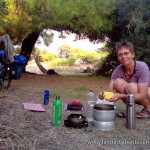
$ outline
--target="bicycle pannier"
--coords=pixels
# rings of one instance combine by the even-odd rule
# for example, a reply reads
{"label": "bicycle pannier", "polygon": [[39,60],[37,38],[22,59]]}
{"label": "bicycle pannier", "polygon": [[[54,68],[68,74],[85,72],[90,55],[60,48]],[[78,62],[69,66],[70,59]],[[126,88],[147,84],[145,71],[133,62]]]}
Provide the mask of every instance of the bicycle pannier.
{"label": "bicycle pannier", "polygon": [[28,62],[27,61],[26,58],[22,55],[15,55],[14,58],[14,63],[11,68],[11,78],[16,80],[20,79],[22,74],[24,65]]}

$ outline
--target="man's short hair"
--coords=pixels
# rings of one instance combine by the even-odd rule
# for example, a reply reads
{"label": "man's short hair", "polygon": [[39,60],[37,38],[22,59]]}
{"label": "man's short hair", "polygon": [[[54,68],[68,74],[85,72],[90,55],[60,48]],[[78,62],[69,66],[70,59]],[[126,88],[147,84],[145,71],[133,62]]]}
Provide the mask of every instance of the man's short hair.
{"label": "man's short hair", "polygon": [[119,49],[123,49],[124,48],[128,49],[132,52],[134,52],[133,48],[133,44],[130,42],[125,41],[121,41],[121,42],[116,43],[116,51],[117,53]]}

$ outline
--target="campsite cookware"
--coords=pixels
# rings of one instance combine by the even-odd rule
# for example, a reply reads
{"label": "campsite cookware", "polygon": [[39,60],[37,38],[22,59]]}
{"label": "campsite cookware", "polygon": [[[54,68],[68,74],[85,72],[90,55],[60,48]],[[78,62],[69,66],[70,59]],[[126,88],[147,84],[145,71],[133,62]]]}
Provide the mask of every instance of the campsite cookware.
{"label": "campsite cookware", "polygon": [[94,109],[99,110],[114,110],[115,109],[114,105],[106,104],[95,104],[94,107]]}
{"label": "campsite cookware", "polygon": [[114,121],[115,117],[115,110],[103,110],[93,109],[93,119],[97,121],[104,122],[109,122]]}
{"label": "campsite cookware", "polygon": [[115,120],[116,116],[115,109],[114,105],[104,104],[96,104],[95,106],[94,104],[93,113],[93,117],[92,126],[98,130],[106,131],[113,130],[115,127]]}
{"label": "campsite cookware", "polygon": [[64,121],[64,125],[67,127],[77,127],[75,128],[87,127],[88,126],[88,122],[86,120],[85,116],[84,116],[81,114],[70,114],[67,119],[67,120]]}
{"label": "campsite cookware", "polygon": [[80,124],[85,122],[86,121],[85,117],[81,114],[70,114],[68,117],[68,121],[71,123],[76,124]]}

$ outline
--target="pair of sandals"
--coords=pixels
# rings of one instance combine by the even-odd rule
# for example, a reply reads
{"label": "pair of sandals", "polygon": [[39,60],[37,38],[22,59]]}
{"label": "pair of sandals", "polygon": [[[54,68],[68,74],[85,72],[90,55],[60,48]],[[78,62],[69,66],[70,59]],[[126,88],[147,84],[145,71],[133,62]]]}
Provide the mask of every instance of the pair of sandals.
{"label": "pair of sandals", "polygon": [[[149,119],[150,117],[150,111],[146,110],[148,109],[143,108],[142,111],[137,114],[136,113],[136,118],[141,119]],[[122,113],[118,113],[117,116],[123,118],[127,117],[126,116],[126,112],[120,112]]]}

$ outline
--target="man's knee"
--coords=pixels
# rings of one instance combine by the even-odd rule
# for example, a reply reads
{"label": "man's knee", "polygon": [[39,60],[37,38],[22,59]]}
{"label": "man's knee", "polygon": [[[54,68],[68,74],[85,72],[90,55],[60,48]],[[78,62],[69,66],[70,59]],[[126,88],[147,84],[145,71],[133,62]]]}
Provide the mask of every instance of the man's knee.
{"label": "man's knee", "polygon": [[124,80],[120,78],[119,78],[115,80],[114,83],[114,87],[115,87],[118,86],[116,87],[120,86],[122,87],[122,86],[127,84],[128,83]]}
{"label": "man's knee", "polygon": [[129,94],[129,93],[133,94],[138,92],[138,88],[136,83],[128,83],[125,87],[125,93]]}
{"label": "man's knee", "polygon": [[124,94],[125,92],[125,90],[124,89],[127,83],[126,81],[120,78],[119,78],[115,80],[113,86],[113,87],[116,92]]}
{"label": "man's knee", "polygon": [[147,97],[150,102],[150,87],[148,87],[147,96]]}

